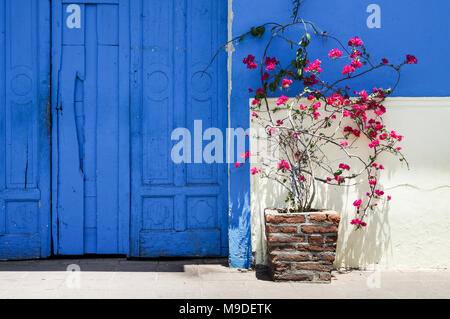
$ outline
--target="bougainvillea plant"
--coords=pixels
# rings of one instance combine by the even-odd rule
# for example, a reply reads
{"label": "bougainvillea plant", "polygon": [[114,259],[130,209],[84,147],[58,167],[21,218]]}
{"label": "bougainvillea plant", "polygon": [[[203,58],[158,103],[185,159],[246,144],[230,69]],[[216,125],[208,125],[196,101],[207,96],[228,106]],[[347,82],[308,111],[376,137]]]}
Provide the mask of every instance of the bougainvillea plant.
{"label": "bougainvillea plant", "polygon": [[[403,138],[397,131],[387,128],[383,121],[386,111],[383,102],[396,88],[400,78],[400,69],[406,64],[417,64],[417,58],[408,54],[402,63],[394,64],[385,58],[373,62],[362,40],[356,36],[350,39],[344,44],[335,37],[317,28],[313,23],[298,17],[299,1],[294,1],[295,6],[293,21],[288,24],[268,23],[254,28],[231,41],[242,41],[249,35],[262,39],[267,27],[271,27],[269,39],[262,54],[257,58],[250,53],[243,61],[245,67],[259,78],[259,88],[248,88],[253,98],[250,109],[251,118],[265,129],[265,138],[275,141],[274,146],[281,152],[281,157],[266,161],[258,167],[251,167],[251,175],[259,175],[277,181],[288,190],[288,211],[310,211],[318,192],[318,183],[346,187],[364,182],[368,185],[366,194],[360,198],[355,198],[353,203],[357,216],[350,222],[359,228],[367,226],[364,220],[367,213],[374,210],[381,200],[391,200],[390,196],[383,191],[379,181],[380,174],[385,168],[380,157],[386,153],[392,154],[408,165],[399,145]],[[364,76],[373,71],[382,68],[392,69],[397,76],[395,83],[392,88],[385,89],[377,87],[369,90],[354,91],[348,85],[349,80]],[[308,55],[308,50],[312,37],[326,39],[330,46],[328,56],[333,62],[342,64],[342,71],[338,78],[330,82],[323,78],[322,61]],[[285,66],[275,57],[267,55],[274,39],[280,39],[286,42],[294,55],[290,65]],[[287,38],[286,34],[299,34],[287,31],[297,26],[301,27],[300,41]],[[279,96],[275,103],[270,103],[269,96]],[[242,167],[237,162],[235,167]]]}

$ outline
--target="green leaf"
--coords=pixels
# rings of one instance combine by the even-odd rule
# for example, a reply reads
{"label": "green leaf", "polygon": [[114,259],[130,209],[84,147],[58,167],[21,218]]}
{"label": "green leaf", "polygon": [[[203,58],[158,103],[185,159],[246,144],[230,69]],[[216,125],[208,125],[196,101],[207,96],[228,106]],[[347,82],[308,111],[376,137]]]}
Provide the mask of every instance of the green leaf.
{"label": "green leaf", "polygon": [[277,84],[275,81],[269,84],[269,88],[271,92],[275,92],[277,88]]}
{"label": "green leaf", "polygon": [[260,26],[258,27],[252,27],[250,30],[250,32],[252,36],[261,38],[265,32],[265,28],[264,26]]}

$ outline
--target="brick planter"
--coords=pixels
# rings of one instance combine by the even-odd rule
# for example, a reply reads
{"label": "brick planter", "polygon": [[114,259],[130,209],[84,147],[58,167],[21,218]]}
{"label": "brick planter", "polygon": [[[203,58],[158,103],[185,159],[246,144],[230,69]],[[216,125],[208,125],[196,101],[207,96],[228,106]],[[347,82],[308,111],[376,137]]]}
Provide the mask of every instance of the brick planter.
{"label": "brick planter", "polygon": [[286,280],[295,281],[322,282],[330,282],[335,254],[340,217],[335,211],[328,211],[300,213],[282,213],[275,209],[265,209],[265,222],[270,271],[273,279],[276,281],[282,281]]}

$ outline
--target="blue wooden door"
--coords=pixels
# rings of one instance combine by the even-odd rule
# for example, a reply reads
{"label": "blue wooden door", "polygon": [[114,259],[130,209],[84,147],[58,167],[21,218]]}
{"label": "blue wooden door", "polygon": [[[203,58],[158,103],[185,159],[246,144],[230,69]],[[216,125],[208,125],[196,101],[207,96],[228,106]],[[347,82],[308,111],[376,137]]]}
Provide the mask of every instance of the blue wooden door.
{"label": "blue wooden door", "polygon": [[53,100],[53,154],[52,158],[53,170],[53,236],[55,253],[61,255],[100,254],[128,254],[129,250],[129,92],[129,13],[127,0],[81,0],[66,1],[52,1],[53,27],[53,58],[52,92]]}
{"label": "blue wooden door", "polygon": [[44,257],[50,255],[50,119],[47,109],[49,105],[50,45],[50,1],[18,0],[0,0],[0,259],[23,259]]}
{"label": "blue wooden door", "polygon": [[227,121],[227,86],[226,53],[222,54],[203,75],[201,71],[205,68],[218,47],[226,41],[227,31],[227,0],[130,0],[131,20],[131,139],[132,143],[131,170],[132,174],[131,211],[131,255],[143,257],[172,256],[214,256],[227,255],[228,244],[227,235],[227,173],[226,164],[174,164],[171,159],[171,148],[176,142],[171,140],[171,132],[178,127],[189,128],[194,141],[194,120],[202,120],[203,130],[213,127],[222,129],[224,138]]}

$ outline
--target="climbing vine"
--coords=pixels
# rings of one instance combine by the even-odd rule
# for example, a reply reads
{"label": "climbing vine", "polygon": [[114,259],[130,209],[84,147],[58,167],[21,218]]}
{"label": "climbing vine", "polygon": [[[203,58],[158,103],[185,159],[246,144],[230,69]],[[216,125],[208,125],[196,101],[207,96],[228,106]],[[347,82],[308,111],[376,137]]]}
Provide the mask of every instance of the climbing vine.
{"label": "climbing vine", "polygon": [[[287,190],[288,211],[311,211],[318,193],[318,183],[344,187],[366,183],[367,191],[364,196],[354,199],[355,218],[350,222],[358,227],[366,227],[365,218],[368,212],[375,211],[380,203],[391,200],[391,196],[385,193],[380,182],[380,175],[385,169],[382,158],[388,153],[408,165],[400,144],[404,137],[395,130],[387,127],[383,122],[387,111],[383,103],[395,90],[399,82],[401,69],[406,65],[417,64],[417,58],[408,54],[400,63],[392,63],[386,58],[376,61],[372,59],[361,38],[355,36],[344,43],[335,37],[320,29],[312,22],[300,18],[301,1],[293,0],[292,21],[286,24],[271,22],[253,28],[229,42],[241,42],[249,37],[267,42],[262,52],[249,54],[242,61],[245,67],[259,78],[259,87],[248,89],[251,95],[251,118],[264,128],[264,137],[274,147],[267,153],[279,152],[280,158],[266,157],[259,166],[251,167],[251,174],[276,181]],[[370,89],[355,91],[350,88],[348,81],[366,76],[377,69],[392,69],[396,75],[391,88],[374,87]],[[328,59],[342,65],[342,71],[338,78],[331,81],[326,79],[321,60],[311,55],[309,51],[310,43],[319,39],[326,40],[329,46]],[[285,65],[275,56],[268,56],[268,52],[275,39],[282,40],[293,54],[290,63]],[[269,96],[278,96],[275,103],[270,103]],[[242,156],[249,159],[250,151]],[[235,168],[240,168],[242,163],[236,163]]]}

